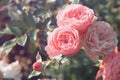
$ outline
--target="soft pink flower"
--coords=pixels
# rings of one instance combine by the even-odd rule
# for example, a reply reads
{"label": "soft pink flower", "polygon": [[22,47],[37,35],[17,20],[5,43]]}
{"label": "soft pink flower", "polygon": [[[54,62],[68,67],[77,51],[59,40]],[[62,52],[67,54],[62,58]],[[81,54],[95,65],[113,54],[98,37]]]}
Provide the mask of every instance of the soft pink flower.
{"label": "soft pink flower", "polygon": [[65,8],[59,11],[56,17],[57,19],[57,25],[61,27],[64,27],[70,25],[72,27],[76,28],[78,30],[80,31],[78,32],[82,34],[86,32],[86,31],[94,21],[96,21],[97,18],[94,14],[93,10],[85,6],[78,4],[72,4],[65,7]]}
{"label": "soft pink flower", "polygon": [[45,46],[45,50],[46,50],[48,55],[50,55],[48,56],[52,58],[63,55],[69,56],[72,56],[76,54],[78,54],[76,53],[80,50],[81,46],[81,41],[79,33],[77,30],[71,27],[67,27],[63,28],[61,27],[59,27],[55,29],[54,30],[48,37],[48,43],[46,47]]}
{"label": "soft pink flower", "polygon": [[[118,42],[116,33],[115,32],[111,26],[107,23],[103,21],[100,21],[96,22],[89,28],[84,37],[83,44],[85,50],[89,57],[94,60],[97,59],[97,55],[104,56],[111,54],[114,50],[117,45]],[[96,59],[95,57],[96,55]]]}
{"label": "soft pink flower", "polygon": [[102,62],[102,65],[100,67],[98,72],[96,76],[96,80],[98,80],[98,77],[99,79],[102,75],[103,79],[104,80],[120,80],[120,51],[119,53],[115,53],[115,52],[105,57],[104,58]]}

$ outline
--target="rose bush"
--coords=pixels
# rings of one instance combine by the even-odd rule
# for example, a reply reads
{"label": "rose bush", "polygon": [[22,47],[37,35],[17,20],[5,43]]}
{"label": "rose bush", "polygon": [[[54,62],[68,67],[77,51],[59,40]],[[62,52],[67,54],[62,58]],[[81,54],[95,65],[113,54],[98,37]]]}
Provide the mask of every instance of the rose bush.
{"label": "rose bush", "polygon": [[105,56],[112,53],[117,45],[118,42],[116,33],[115,32],[111,26],[107,23],[103,21],[99,21],[97,22],[96,22],[89,28],[84,37],[83,44],[85,50],[89,57],[90,56],[94,61],[96,58],[94,58],[98,56],[96,55]]}
{"label": "rose bush", "polygon": [[57,21],[57,25],[60,27],[65,27],[69,25],[72,27],[76,28],[78,30],[80,31],[78,32],[82,34],[85,33],[92,23],[96,21],[97,18],[94,14],[93,10],[85,6],[78,4],[72,4],[65,7],[65,8],[59,11],[56,17]]}
{"label": "rose bush", "polygon": [[[87,66],[92,63],[89,59],[83,59],[87,57],[81,54],[74,57],[71,60],[65,57],[60,57],[58,58],[57,56],[65,55],[66,56],[72,56],[78,53],[79,50],[83,44],[84,35],[88,29],[92,27],[91,25],[95,23],[97,18],[94,14],[93,10],[89,8],[86,6],[79,4],[74,4],[77,3],[82,3],[86,4],[91,7],[95,7],[94,8],[97,14],[100,18],[110,22],[114,27],[114,25],[117,27],[119,23],[119,18],[117,14],[115,13],[119,13],[117,7],[119,7],[117,2],[114,3],[117,5],[111,5],[108,0],[106,5],[105,5],[106,1],[101,1],[99,2],[104,4],[102,5],[96,6],[99,1],[81,0],[0,0],[0,66],[0,70],[2,77],[0,80],[4,80],[4,78],[11,78],[17,80],[28,80],[27,77],[30,80],[45,79],[42,77],[48,77],[52,79],[53,79],[53,77],[60,80],[64,78],[67,80],[81,79],[84,80],[93,80],[95,70],[92,69],[94,68]],[[108,34],[111,36],[106,35],[107,31],[103,29],[103,32],[98,30],[99,33],[95,31],[88,33],[87,39],[84,39],[91,43],[87,45],[86,45],[85,50],[92,59],[97,60],[96,56],[100,55],[105,56],[109,56],[114,48],[113,46],[115,46],[117,41],[113,45],[114,39],[109,41],[109,40],[113,34],[112,33]],[[114,64],[110,59],[112,66],[110,65],[111,68],[107,67],[102,68],[101,72],[106,72],[105,76],[109,76],[110,78],[109,72],[111,75],[110,70],[116,70],[113,68],[117,69],[117,71],[119,66],[116,63]],[[60,28],[56,28],[53,32],[53,33],[48,36],[48,42],[47,47],[46,44],[47,43],[46,36],[47,38],[46,33],[47,33],[54,29],[56,26]],[[60,68],[68,67],[67,71],[66,68],[59,71],[64,73],[57,74],[60,72],[54,70],[59,69],[59,64],[60,66],[61,64]],[[119,72],[116,71],[110,79],[119,76]],[[30,69],[30,72],[32,67],[34,69],[33,70],[30,74],[28,77],[29,71]],[[66,6],[63,10],[57,11],[61,8],[65,7],[63,6]],[[44,50],[45,45],[46,46],[46,50],[48,54],[46,55],[46,52]],[[104,61],[104,64],[109,64],[109,60],[108,62]],[[78,70],[80,71],[80,73],[76,74],[77,69]],[[57,19],[57,25],[56,24],[55,16]],[[48,55],[50,56],[53,59],[49,59]],[[110,18],[115,18],[113,17],[117,18],[115,20]],[[36,56],[36,62],[34,62],[35,60],[35,54]],[[99,37],[99,34],[104,37]],[[96,47],[91,48],[91,46],[95,46]],[[111,10],[111,7],[115,9]],[[116,14],[116,16],[113,16],[113,14]],[[107,47],[104,50],[103,47]],[[98,50],[102,51],[100,52],[96,51]],[[79,52],[83,54],[83,51]],[[86,72],[83,74],[84,73],[81,74],[81,72]],[[105,37],[108,38],[108,39],[103,38]],[[58,59],[54,58],[53,57],[57,57],[57,58]],[[116,67],[114,67],[114,65],[118,66]],[[51,69],[51,68],[55,68],[56,69]],[[88,39],[90,38],[90,42]],[[89,45],[91,45],[90,47],[89,49]],[[99,49],[95,49],[97,48],[101,48]],[[33,62],[33,66],[31,66],[32,64]],[[88,5],[91,4],[92,2],[92,5]],[[114,58],[110,58],[113,59],[114,61]],[[58,15],[56,13],[58,12]],[[108,11],[105,10],[107,9]],[[101,40],[104,39],[106,40]],[[106,50],[109,49],[111,50]],[[118,59],[120,58],[115,58]],[[115,61],[118,63],[116,60]],[[82,69],[84,70],[79,70]],[[73,70],[75,71],[70,71]]]}
{"label": "rose bush", "polygon": [[115,52],[107,56],[103,59],[102,64],[100,67],[100,68],[96,76],[96,80],[98,80],[98,78],[102,76],[103,78],[103,80],[119,80],[120,78],[120,62],[119,64],[120,60],[120,51],[119,53],[115,53]]}
{"label": "rose bush", "polygon": [[46,47],[45,46],[45,50],[46,50],[48,55],[53,58],[54,57],[60,56],[63,55],[68,56],[72,56],[76,54],[78,54],[76,53],[80,50],[81,46],[81,39],[78,31],[75,29],[71,27],[63,27],[65,28],[61,27],[59,27],[55,29],[54,30],[48,37],[48,43]]}

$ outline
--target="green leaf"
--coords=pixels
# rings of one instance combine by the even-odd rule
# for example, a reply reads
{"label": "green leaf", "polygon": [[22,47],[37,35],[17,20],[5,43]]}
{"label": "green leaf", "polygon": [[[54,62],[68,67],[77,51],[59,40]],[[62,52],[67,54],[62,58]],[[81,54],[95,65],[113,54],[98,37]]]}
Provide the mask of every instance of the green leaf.
{"label": "green leaf", "polygon": [[31,78],[34,76],[37,76],[41,74],[42,73],[34,70],[33,70],[29,76],[28,78],[30,79]]}
{"label": "green leaf", "polygon": [[29,26],[23,21],[18,20],[16,21],[11,22],[11,24],[20,28],[26,29],[24,28],[28,29],[29,28],[25,28]]}
{"label": "green leaf", "polygon": [[1,52],[6,53],[4,54],[8,54],[13,48],[16,44],[15,39],[16,41],[16,38],[9,41],[6,41],[2,46]]}
{"label": "green leaf", "polygon": [[64,57],[61,61],[61,64],[63,64],[70,61],[69,60],[69,59],[65,57],[65,59]]}
{"label": "green leaf", "polygon": [[26,44],[28,52],[28,53],[32,54],[36,53],[37,48],[38,48],[35,44],[34,42],[30,41],[28,41],[30,42]]}
{"label": "green leaf", "polygon": [[41,8],[35,11],[34,12],[33,14],[37,16],[41,14],[39,13],[45,12],[45,10]]}
{"label": "green leaf", "polygon": [[18,29],[20,28],[15,26],[11,27],[8,25],[7,24],[8,29],[16,36],[18,36],[22,35],[22,33],[20,29]]}
{"label": "green leaf", "polygon": [[51,18],[52,13],[49,9],[46,13],[47,14],[43,14],[45,15],[45,19],[49,18],[50,16]]}
{"label": "green leaf", "polygon": [[37,35],[39,31],[39,29],[33,29],[35,30],[31,30],[29,34],[30,39],[34,41],[37,39]]}
{"label": "green leaf", "polygon": [[79,0],[72,0],[72,3],[77,4],[81,1]]}
{"label": "green leaf", "polygon": [[40,53],[39,55],[39,51],[36,56],[36,61],[38,61],[42,62],[42,59]]}
{"label": "green leaf", "polygon": [[34,18],[32,17],[34,16],[30,14],[27,16],[27,20],[30,27],[35,27],[36,24]]}
{"label": "green leaf", "polygon": [[51,64],[53,60],[49,60],[51,59],[48,60],[43,62],[44,66],[44,70],[45,69]]}
{"label": "green leaf", "polygon": [[35,27],[36,23],[34,19],[32,14],[26,14],[24,11],[23,13],[23,20],[28,26],[29,27]]}
{"label": "green leaf", "polygon": [[10,9],[8,13],[9,15],[12,19],[13,20],[20,20],[21,18],[21,14],[19,14],[16,10],[12,9]]}
{"label": "green leaf", "polygon": [[49,18],[45,19],[44,24],[45,26],[49,26],[52,22],[52,20],[49,16]]}
{"label": "green leaf", "polygon": [[[23,33],[27,32],[27,31],[29,28],[28,24],[23,21],[18,20],[16,21],[12,21],[8,24],[7,25],[14,33],[15,31],[13,30],[18,29],[17,30],[19,29],[19,32]],[[16,29],[14,29],[14,28],[15,28]],[[17,31],[16,30],[16,32],[17,32]]]}
{"label": "green leaf", "polygon": [[24,34],[24,35],[18,38],[17,39],[17,44],[23,46],[26,44],[27,38],[27,34]]}
{"label": "green leaf", "polygon": [[6,34],[13,35],[13,33],[11,31],[7,26],[4,30],[0,31],[0,34]]}
{"label": "green leaf", "polygon": [[60,65],[59,66],[59,62],[56,61],[54,65],[54,66],[55,69],[59,69]]}

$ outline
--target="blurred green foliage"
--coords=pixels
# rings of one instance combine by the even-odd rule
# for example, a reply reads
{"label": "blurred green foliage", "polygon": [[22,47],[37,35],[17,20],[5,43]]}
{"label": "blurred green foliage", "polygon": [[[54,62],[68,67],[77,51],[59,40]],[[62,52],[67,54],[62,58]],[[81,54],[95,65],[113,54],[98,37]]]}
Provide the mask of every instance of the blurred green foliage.
{"label": "blurred green foliage", "polygon": [[[46,45],[46,39],[47,35],[46,32],[48,31],[52,31],[56,26],[57,28],[56,21],[56,16],[57,12],[60,8],[66,4],[75,3],[77,3],[85,5],[91,8],[95,11],[95,14],[98,18],[98,20],[103,20],[110,23],[111,25],[116,31],[118,35],[118,39],[119,41],[118,46],[120,51],[120,0],[0,0],[0,40],[1,50],[0,54],[8,54],[9,62],[11,62],[17,59],[16,56],[20,57],[21,64],[23,65],[23,79],[21,80],[26,80],[28,75],[30,72],[32,67],[31,66],[32,64],[35,60],[35,56],[38,51],[42,57],[43,61],[49,58],[48,57],[48,56],[44,50],[44,48]],[[77,55],[73,57],[68,58],[68,62],[60,66],[59,70],[55,71],[57,70],[53,68],[52,67],[46,71],[46,75],[54,77],[60,76],[62,75],[63,80],[95,80],[95,76],[97,72],[98,68],[92,65],[96,64],[90,60],[84,53],[84,51],[82,51]],[[32,62],[28,64],[27,64],[25,60],[29,60]],[[25,66],[27,66],[27,70],[26,68]]]}

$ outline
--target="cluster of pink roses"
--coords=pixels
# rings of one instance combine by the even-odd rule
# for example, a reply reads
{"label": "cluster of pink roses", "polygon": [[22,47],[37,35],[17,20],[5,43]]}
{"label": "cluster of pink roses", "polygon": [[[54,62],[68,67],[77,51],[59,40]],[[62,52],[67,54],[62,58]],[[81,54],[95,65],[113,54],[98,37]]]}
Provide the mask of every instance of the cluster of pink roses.
{"label": "cluster of pink roses", "polygon": [[73,4],[69,5],[62,10],[59,11],[56,18],[57,18],[57,22],[58,28],[54,29],[54,31],[50,34],[48,36],[48,43],[45,49],[50,58],[55,58],[59,56],[65,55],[66,56],[72,56],[78,53],[82,46],[86,53],[92,60],[96,62],[98,58],[96,57],[101,56],[103,56],[103,60],[99,70],[96,76],[96,80],[101,76],[103,76],[103,80],[116,80],[120,79],[120,64],[118,64],[120,60],[120,53],[117,51],[113,51],[116,49],[117,45],[118,42],[116,33],[115,32],[111,26],[106,22],[102,21],[97,21],[97,17],[94,14],[93,10],[85,6],[78,4]]}
{"label": "cluster of pink roses", "polygon": [[97,56],[105,56],[113,52],[115,48],[117,45],[117,36],[113,29],[112,28],[109,24],[103,21],[97,21],[97,17],[94,15],[94,11],[91,9],[85,6],[78,4],[72,4],[65,7],[65,8],[59,11],[56,17],[57,18],[57,22],[58,28],[54,29],[54,31],[50,34],[48,36],[48,43],[45,49],[50,58],[55,58],[59,56],[65,55],[66,56],[72,56],[76,54],[80,51],[81,47],[83,47],[86,53],[92,60],[97,61]]}

